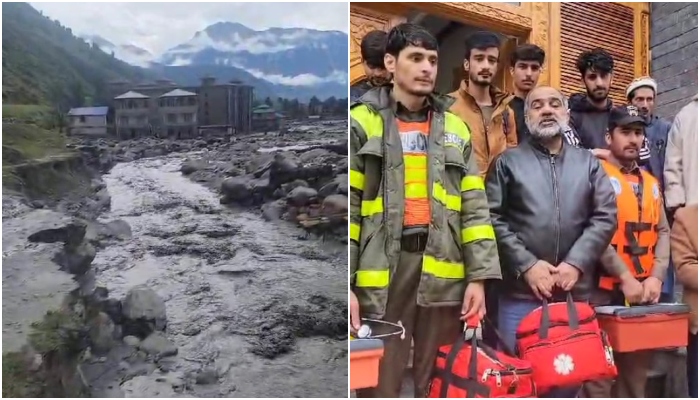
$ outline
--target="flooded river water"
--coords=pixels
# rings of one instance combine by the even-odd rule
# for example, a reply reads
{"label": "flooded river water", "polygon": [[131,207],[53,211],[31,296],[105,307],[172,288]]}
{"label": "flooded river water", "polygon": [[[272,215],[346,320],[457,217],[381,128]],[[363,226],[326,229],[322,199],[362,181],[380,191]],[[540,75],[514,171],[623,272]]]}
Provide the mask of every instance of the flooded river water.
{"label": "flooded river water", "polygon": [[99,250],[93,263],[98,283],[107,287],[112,298],[122,298],[132,286],[146,284],[165,300],[168,324],[165,334],[180,350],[167,369],[167,376],[179,379],[206,369],[213,371],[215,379],[203,379],[183,390],[172,392],[163,371],[156,370],[123,383],[122,389],[127,396],[287,397],[347,397],[347,249],[345,244],[302,239],[300,230],[287,222],[266,222],[255,212],[233,209],[220,205],[218,194],[182,176],[178,169],[185,156],[179,155],[118,164],[103,178],[112,197],[111,211],[101,217],[104,222],[122,218],[132,227],[132,238]]}

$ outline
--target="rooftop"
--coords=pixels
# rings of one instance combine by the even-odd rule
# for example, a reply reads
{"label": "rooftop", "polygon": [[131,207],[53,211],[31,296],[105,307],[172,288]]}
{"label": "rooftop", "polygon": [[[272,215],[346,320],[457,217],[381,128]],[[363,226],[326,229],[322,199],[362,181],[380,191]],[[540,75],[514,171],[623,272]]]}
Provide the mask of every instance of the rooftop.
{"label": "rooftop", "polygon": [[171,91],[164,94],[160,96],[161,98],[166,97],[174,97],[191,96],[195,96],[198,94],[180,89],[175,89]]}
{"label": "rooftop", "polygon": [[103,116],[108,114],[108,107],[104,106],[99,107],[86,107],[72,108],[68,113],[69,116]]}
{"label": "rooftop", "polygon": [[116,97],[114,98],[117,99],[148,99],[149,97],[140,93],[132,91],[129,91]]}

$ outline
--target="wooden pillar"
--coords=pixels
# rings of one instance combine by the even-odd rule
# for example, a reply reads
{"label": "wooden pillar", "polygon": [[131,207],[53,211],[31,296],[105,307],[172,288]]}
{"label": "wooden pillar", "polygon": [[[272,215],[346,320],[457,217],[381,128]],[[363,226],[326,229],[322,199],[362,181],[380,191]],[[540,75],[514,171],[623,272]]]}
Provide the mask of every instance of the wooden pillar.
{"label": "wooden pillar", "polygon": [[531,3],[522,3],[524,7],[530,7],[529,13],[531,17],[531,29],[528,38],[528,42],[536,45],[542,48],[545,52],[546,56],[545,63],[545,67],[540,77],[538,86],[544,86],[552,85],[553,73],[558,73],[554,67],[559,63],[551,58],[553,53],[551,48],[552,42],[550,35],[550,3],[542,2],[535,2]]}

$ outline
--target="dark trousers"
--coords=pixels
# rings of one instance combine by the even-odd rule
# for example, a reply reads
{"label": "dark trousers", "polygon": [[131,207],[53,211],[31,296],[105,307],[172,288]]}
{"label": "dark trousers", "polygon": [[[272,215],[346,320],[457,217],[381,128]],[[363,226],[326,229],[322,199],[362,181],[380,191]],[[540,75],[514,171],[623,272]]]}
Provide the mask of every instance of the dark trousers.
{"label": "dark trousers", "polygon": [[689,391],[689,398],[698,398],[698,334],[690,334],[687,349],[687,375]]}
{"label": "dark trousers", "polygon": [[[357,390],[357,398],[396,398],[400,396],[404,375],[409,359],[413,338],[413,367],[414,397],[423,398],[427,396],[427,391],[437,356],[438,347],[454,343],[460,335],[462,323],[460,319],[461,306],[443,307],[421,307],[416,304],[417,292],[422,269],[422,254],[402,251],[396,274],[392,277],[384,320],[396,323],[400,320],[405,329],[406,334],[403,340],[397,335],[384,339],[384,355],[380,362],[378,387]],[[382,326],[372,329],[375,334],[384,334]],[[387,331],[397,330],[389,327]]]}

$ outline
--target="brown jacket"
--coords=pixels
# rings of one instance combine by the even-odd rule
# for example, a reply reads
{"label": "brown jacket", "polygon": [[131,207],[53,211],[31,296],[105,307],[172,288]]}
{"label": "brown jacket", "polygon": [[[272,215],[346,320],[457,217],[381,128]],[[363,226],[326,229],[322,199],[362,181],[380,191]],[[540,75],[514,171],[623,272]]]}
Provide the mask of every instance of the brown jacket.
{"label": "brown jacket", "polygon": [[[485,125],[480,109],[475,100],[468,92],[467,82],[463,80],[458,90],[448,95],[457,99],[449,110],[461,118],[468,126],[471,132],[471,138],[473,149],[480,175],[484,178],[490,165],[496,157],[508,148],[517,146],[517,129],[514,114],[508,105],[514,96],[501,91],[494,86],[490,87],[491,97],[493,101],[494,108],[490,122]],[[504,123],[504,112],[506,112],[508,120]]]}
{"label": "brown jacket", "polygon": [[683,286],[684,290],[684,302],[690,306],[692,313],[690,324],[690,331],[695,334],[698,332],[697,318],[698,300],[698,204],[678,209],[675,215],[675,220],[671,232],[671,243],[672,257],[676,270],[678,279]]}

